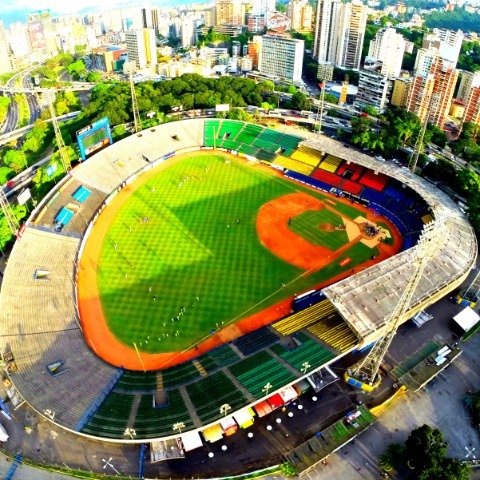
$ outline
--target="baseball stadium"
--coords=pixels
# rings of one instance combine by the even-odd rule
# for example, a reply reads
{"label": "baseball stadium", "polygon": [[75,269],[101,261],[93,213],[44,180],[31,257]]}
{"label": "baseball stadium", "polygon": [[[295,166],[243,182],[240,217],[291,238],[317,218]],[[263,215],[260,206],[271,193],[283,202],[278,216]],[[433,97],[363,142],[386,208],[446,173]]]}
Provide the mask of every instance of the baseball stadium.
{"label": "baseball stadium", "polygon": [[147,129],[107,147],[70,171],[34,210],[19,233],[6,268],[0,298],[0,328],[3,356],[17,402],[24,401],[56,424],[81,435],[116,442],[165,442],[176,438],[187,442],[227,435],[300,395],[312,373],[329,371],[329,365],[352,352],[363,349],[383,336],[392,313],[411,277],[417,242],[425,225],[436,224],[442,239],[419,283],[403,322],[462,284],[475,263],[477,248],[474,232],[458,206],[442,192],[404,168],[376,160],[323,136],[308,139],[240,121],[216,119],[189,119]]}

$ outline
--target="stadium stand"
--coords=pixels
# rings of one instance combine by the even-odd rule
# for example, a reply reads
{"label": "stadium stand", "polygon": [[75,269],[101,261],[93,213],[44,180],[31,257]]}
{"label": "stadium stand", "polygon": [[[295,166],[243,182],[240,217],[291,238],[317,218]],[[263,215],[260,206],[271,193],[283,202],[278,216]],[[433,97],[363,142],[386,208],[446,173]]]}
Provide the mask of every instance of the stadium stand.
{"label": "stadium stand", "polygon": [[219,133],[222,120],[206,120],[204,130],[204,145],[210,147],[215,147],[215,142],[214,140],[218,133]]}
{"label": "stadium stand", "polygon": [[358,339],[349,327],[338,314],[336,310],[331,316],[321,318],[318,322],[308,327],[307,330],[326,344],[343,353],[350,350],[358,343]]}
{"label": "stadium stand", "polygon": [[163,371],[162,374],[163,382],[163,386],[166,388],[177,386],[191,381],[201,376],[197,368],[190,362],[186,362],[177,366],[172,367]]}
{"label": "stadium stand", "polygon": [[320,318],[327,317],[335,312],[335,308],[331,302],[327,299],[325,299],[305,309],[295,313],[273,324],[272,327],[283,335],[288,335],[300,330],[316,322]]}
{"label": "stadium stand", "polygon": [[266,351],[261,351],[229,367],[230,370],[242,385],[257,399],[265,396],[264,386],[269,383],[272,387],[272,391],[289,382],[295,380],[295,375],[283,365],[275,359]]}
{"label": "stadium stand", "polygon": [[292,170],[296,172],[301,173],[305,175],[310,175],[313,169],[313,167],[304,163],[285,156],[280,155],[276,157],[276,158],[272,164],[283,168],[288,170]]}
{"label": "stadium stand", "polygon": [[342,177],[350,180],[355,181],[359,179],[363,172],[364,167],[358,164],[353,163],[349,162],[343,162],[338,169],[337,174]]}
{"label": "stadium stand", "polygon": [[317,180],[319,180],[330,186],[333,186],[338,187],[343,180],[342,179],[342,178],[334,174],[324,170],[317,169],[317,170],[313,172],[312,177],[313,178]]}
{"label": "stadium stand", "polygon": [[[418,286],[404,321],[456,287],[466,278],[477,257],[477,243],[473,230],[458,207],[444,194],[408,171],[363,155],[327,138],[311,139],[301,146],[346,159],[337,172],[355,183],[364,169],[374,170],[390,178],[382,193],[391,198],[386,209],[370,200],[377,211],[393,218],[401,224],[404,237],[414,247],[322,290],[349,329],[329,318],[301,324],[309,333],[292,336],[296,345],[292,348],[283,345],[288,337],[266,349],[239,360],[238,349],[226,344],[196,359],[209,376],[202,378],[195,364],[167,373],[167,383],[184,386],[163,391],[164,372],[137,376],[106,364],[87,348],[76,316],[74,286],[75,256],[80,243],[78,238],[42,230],[31,221],[46,207],[45,217],[54,206],[52,201],[67,182],[61,183],[35,212],[12,250],[5,272],[0,299],[0,335],[3,351],[8,348],[14,358],[15,368],[10,371],[10,377],[17,389],[36,410],[52,416],[57,425],[107,439],[123,439],[126,426],[136,428],[137,440],[173,435],[173,423],[183,422],[186,430],[201,427],[200,423],[210,422],[221,417],[220,406],[228,402],[232,412],[265,395],[264,387],[269,382],[273,387],[268,394],[296,379],[304,363],[323,358],[329,362],[325,343],[343,352],[348,351],[352,342],[361,347],[380,336],[409,279],[421,217],[428,211],[440,232],[441,241]],[[205,120],[196,119],[175,123],[176,139],[172,137],[172,124],[162,125],[125,139],[95,155],[71,172],[77,187],[82,186],[100,198],[109,194],[127,177],[152,161],[178,149],[203,145]],[[290,178],[324,189],[332,188],[326,183],[296,172],[287,172]],[[286,152],[287,137],[278,132],[265,130],[256,138],[273,139],[280,135]],[[60,375],[45,374],[48,365],[61,361],[63,369]],[[376,190],[357,184],[367,196]],[[39,268],[44,274],[40,278],[34,274]]]}
{"label": "stadium stand", "polygon": [[335,353],[326,347],[321,345],[301,332],[297,332],[293,336],[300,344],[290,350],[280,345],[274,345],[271,350],[300,373],[304,373],[327,363],[336,357]]}
{"label": "stadium stand", "polygon": [[342,180],[344,181],[340,184],[340,188],[346,192],[356,195],[360,194],[361,191],[363,187],[359,184],[353,181],[349,180]]}
{"label": "stadium stand", "polygon": [[258,351],[277,341],[279,337],[277,335],[274,331],[267,327],[263,327],[248,334],[238,338],[233,343],[245,356],[249,355]]}
{"label": "stadium stand", "polygon": [[358,182],[363,185],[371,188],[378,191],[382,191],[385,187],[388,181],[388,177],[386,175],[367,169],[362,176]]}
{"label": "stadium stand", "polygon": [[327,155],[321,163],[320,162],[319,168],[326,171],[333,173],[334,173],[342,162],[343,161],[339,158],[331,155]]}
{"label": "stadium stand", "polygon": [[220,407],[225,404],[229,404],[233,412],[245,404],[246,400],[241,392],[235,386],[232,381],[224,372],[220,371],[201,380],[187,386],[186,389],[190,399],[200,420],[204,423],[209,423],[225,415],[220,411]]}
{"label": "stadium stand", "polygon": [[312,154],[312,150],[301,146],[296,150],[295,150],[291,156],[292,159],[297,160],[301,162],[316,168],[321,160],[322,156],[321,152],[314,152],[317,154]]}

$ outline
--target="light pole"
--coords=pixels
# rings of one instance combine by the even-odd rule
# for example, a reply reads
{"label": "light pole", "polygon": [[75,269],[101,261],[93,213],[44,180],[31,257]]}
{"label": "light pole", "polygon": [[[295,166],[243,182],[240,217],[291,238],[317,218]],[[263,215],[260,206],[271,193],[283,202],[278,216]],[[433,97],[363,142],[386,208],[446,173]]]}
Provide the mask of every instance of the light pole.
{"label": "light pole", "polygon": [[182,422],[175,422],[172,427],[173,431],[179,431],[177,432],[181,433],[182,429],[185,428],[185,424]]}
{"label": "light pole", "polygon": [[126,436],[130,436],[131,440],[132,439],[136,436],[136,432],[135,429],[127,427],[124,432],[125,437]]}
{"label": "light pole", "polygon": [[266,395],[268,395],[269,390],[273,388],[273,387],[270,383],[269,381],[262,389],[262,392]]}
{"label": "light pole", "polygon": [[220,406],[220,414],[226,416],[228,411],[231,410],[231,406],[228,404],[224,404]]}
{"label": "light pole", "polygon": [[303,374],[307,374],[306,373],[311,367],[311,366],[308,361],[304,361],[306,362],[303,362],[301,370]]}

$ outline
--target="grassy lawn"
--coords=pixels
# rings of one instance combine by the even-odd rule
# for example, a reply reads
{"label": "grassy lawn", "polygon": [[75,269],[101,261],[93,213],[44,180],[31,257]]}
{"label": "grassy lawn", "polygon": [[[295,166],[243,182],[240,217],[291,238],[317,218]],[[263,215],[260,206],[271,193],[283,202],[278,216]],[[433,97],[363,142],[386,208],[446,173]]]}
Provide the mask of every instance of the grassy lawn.
{"label": "grassy lawn", "polygon": [[302,213],[296,217],[292,218],[290,222],[290,229],[307,240],[312,244],[325,246],[331,250],[334,251],[348,242],[348,236],[345,230],[331,231],[321,230],[320,225],[325,224],[330,224],[335,227],[343,224],[341,217],[324,208],[321,210],[309,210]]}
{"label": "grassy lawn", "polygon": [[21,128],[29,124],[30,120],[30,111],[28,103],[25,94],[17,94],[13,97],[18,106],[18,119],[17,128]]}
{"label": "grassy lawn", "polygon": [[353,206],[341,203],[336,203],[338,204],[334,207],[338,212],[351,219],[355,219],[359,216],[364,216],[364,213],[360,210],[356,208]]}
{"label": "grassy lawn", "polygon": [[390,234],[390,236],[388,237],[383,241],[385,244],[392,245],[394,244],[394,240],[390,229],[386,223],[382,222],[378,222],[377,225],[388,231]]}
{"label": "grassy lawn", "polygon": [[110,328],[119,340],[130,346],[135,342],[140,350],[148,352],[176,351],[189,347],[218,327],[258,311],[334,275],[370,258],[374,250],[357,244],[346,253],[353,260],[348,266],[340,267],[337,260],[312,276],[302,277],[303,271],[277,258],[259,242],[256,230],[256,218],[259,208],[268,201],[296,191],[307,192],[318,199],[325,196],[288,181],[232,161],[228,164],[222,156],[192,154],[192,158],[174,163],[155,177],[136,189],[111,224],[101,249],[98,270],[98,283],[104,312]]}

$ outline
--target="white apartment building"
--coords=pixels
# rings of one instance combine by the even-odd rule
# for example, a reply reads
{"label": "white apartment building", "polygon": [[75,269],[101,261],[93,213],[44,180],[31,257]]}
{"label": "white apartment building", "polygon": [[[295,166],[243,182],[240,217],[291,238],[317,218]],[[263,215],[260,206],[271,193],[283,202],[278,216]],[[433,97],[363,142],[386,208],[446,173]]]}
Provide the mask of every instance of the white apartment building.
{"label": "white apartment building", "polygon": [[9,53],[9,49],[3,23],[0,20],[0,74],[8,73],[13,71],[13,69],[10,60]]}
{"label": "white apartment building", "polygon": [[372,106],[382,113],[386,108],[392,88],[392,82],[389,80],[388,75],[381,71],[362,70],[360,72],[358,89],[354,104],[361,109],[365,106]]}
{"label": "white apartment building", "polygon": [[457,64],[460,51],[464,38],[463,32],[459,30],[455,31],[435,28],[431,33],[425,34],[423,39],[422,48],[435,51],[445,60]]}
{"label": "white apartment building", "polygon": [[338,0],[318,0],[313,50],[313,55],[320,62],[330,62],[339,68],[359,69],[367,18],[367,7],[359,0],[354,0],[345,4]]}
{"label": "white apartment building", "polygon": [[125,33],[127,49],[127,51],[129,62],[135,62],[135,64],[138,69],[142,69],[155,66],[157,62],[155,33],[153,29],[144,29],[140,30],[133,30]]}
{"label": "white apartment building", "polygon": [[378,31],[375,37],[369,44],[368,59],[374,59],[382,62],[382,73],[387,75],[390,79],[398,77],[400,74],[403,58],[405,52],[406,44],[404,37],[393,28],[389,27]]}
{"label": "white apartment building", "polygon": [[259,70],[262,74],[294,82],[301,82],[304,51],[304,40],[294,39],[284,36],[267,34],[261,37],[261,53],[259,56]]}
{"label": "white apartment building", "polygon": [[308,0],[291,0],[287,6],[287,16],[291,22],[291,29],[297,31],[312,31],[313,11],[312,6],[308,2]]}

